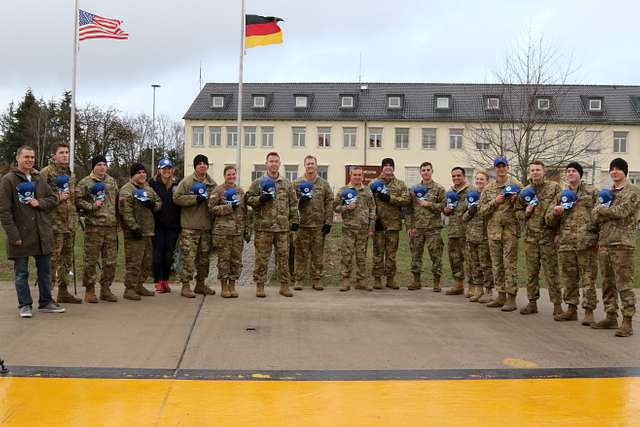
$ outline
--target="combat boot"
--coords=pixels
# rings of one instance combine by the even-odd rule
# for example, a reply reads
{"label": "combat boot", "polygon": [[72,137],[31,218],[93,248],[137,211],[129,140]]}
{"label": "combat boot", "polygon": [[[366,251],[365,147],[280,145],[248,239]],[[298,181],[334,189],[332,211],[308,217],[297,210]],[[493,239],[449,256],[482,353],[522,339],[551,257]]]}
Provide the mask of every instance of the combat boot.
{"label": "combat boot", "polygon": [[256,286],[256,297],[261,298],[265,298],[266,296],[265,289],[265,285],[261,283],[257,283]]}
{"label": "combat boot", "polygon": [[585,314],[583,320],[581,324],[584,326],[590,326],[594,324],[595,322],[593,311],[594,310],[589,309],[585,309]]}
{"label": "combat boot", "polygon": [[468,300],[471,302],[479,302],[480,298],[484,295],[483,288],[482,286],[474,286],[473,289],[473,296]]}
{"label": "combat boot", "polygon": [[78,304],[82,303],[82,300],[69,293],[66,285],[58,285],[57,303],[65,303]]}
{"label": "combat boot", "polygon": [[235,288],[235,280],[229,279],[229,290],[232,298],[237,298],[238,296],[238,294]]}
{"label": "combat boot", "polygon": [[591,328],[596,329],[618,329],[617,314],[614,312],[606,314],[606,318],[598,322],[591,325]]}
{"label": "combat boot", "polygon": [[525,315],[533,314],[538,313],[537,303],[535,300],[531,300],[525,307],[520,310],[520,314]]}
{"label": "combat boot", "polygon": [[465,298],[471,298],[474,296],[474,292],[473,285],[469,284],[468,286],[469,287],[465,289],[464,294]]}
{"label": "combat boot", "polygon": [[506,312],[511,312],[516,310],[517,309],[516,300],[516,295],[508,294],[507,295],[505,304],[502,306],[501,311]]}
{"label": "combat boot", "polygon": [[313,280],[312,285],[313,290],[322,291],[324,288],[320,282],[319,280]]}
{"label": "combat boot", "polygon": [[193,292],[196,294],[211,295],[215,295],[215,290],[212,289],[206,285],[204,281],[200,281],[202,282],[197,282]]}
{"label": "combat boot", "polygon": [[481,295],[477,302],[483,304],[489,303],[492,299],[493,295],[492,288],[486,288],[484,292]]}
{"label": "combat boot", "polygon": [[143,284],[138,284],[140,285],[136,286],[135,291],[138,295],[143,296],[153,296],[155,295],[154,292],[150,291],[143,286]]}
{"label": "combat boot", "polygon": [[434,276],[433,279],[433,292],[441,292],[441,277],[439,276]]}
{"label": "combat boot", "polygon": [[136,300],[141,300],[141,297],[134,288],[130,287],[129,287],[125,289],[123,296],[124,299],[138,301]]}
{"label": "combat boot", "polygon": [[351,287],[350,288],[349,278],[343,278],[341,287],[339,289],[340,292],[344,292],[349,291]]}
{"label": "combat boot", "polygon": [[393,276],[387,276],[386,278],[386,282],[385,286],[388,288],[392,289],[397,290],[399,289],[399,285],[396,284]]}
{"label": "combat boot", "polygon": [[357,279],[356,282],[355,289],[358,290],[372,291],[372,289],[367,283],[360,279]]}
{"label": "combat boot", "polygon": [[420,273],[413,273],[413,282],[408,286],[408,290],[418,290],[422,288],[421,281],[421,277]]}
{"label": "combat boot", "polygon": [[279,294],[285,297],[292,297],[293,295],[293,294],[289,288],[289,285],[284,283],[280,286]]}
{"label": "combat boot", "polygon": [[118,298],[111,292],[110,287],[106,286],[101,286],[100,293],[100,300],[111,302],[117,302]]}
{"label": "combat boot", "polygon": [[299,291],[299,290],[303,290],[303,282],[301,281],[296,281],[295,285],[294,285],[293,289]]}
{"label": "combat boot", "polygon": [[615,336],[618,337],[628,337],[633,335],[632,322],[632,317],[630,316],[623,316],[623,319],[621,327],[615,332]]}
{"label": "combat boot", "polygon": [[183,283],[182,286],[181,292],[181,296],[185,297],[186,298],[195,298],[196,295],[195,294],[191,289],[189,284],[187,283]]}
{"label": "combat boot", "polygon": [[506,293],[504,292],[498,292],[498,293],[497,297],[487,304],[487,307],[494,308],[499,308],[503,307],[506,301]]}
{"label": "combat boot", "polygon": [[559,321],[577,321],[578,319],[577,309],[576,305],[570,304],[569,303],[567,310],[568,311],[563,312],[560,314],[554,316],[554,320]]}
{"label": "combat boot", "polygon": [[227,279],[222,279],[220,280],[221,286],[221,297],[226,298],[231,298],[232,296],[230,291],[229,280]]}
{"label": "combat boot", "polygon": [[562,304],[560,303],[554,303],[554,309],[553,314],[554,316],[559,315],[563,313]]}
{"label": "combat boot", "polygon": [[383,289],[383,287],[382,282],[380,277],[374,277],[374,282],[373,289],[378,289],[376,290]]}
{"label": "combat boot", "polygon": [[445,295],[450,295],[448,296],[455,295],[463,295],[464,293],[464,284],[462,279],[455,279],[455,286],[445,292]]}
{"label": "combat boot", "polygon": [[97,303],[99,302],[97,296],[96,298],[95,290],[95,286],[93,285],[88,285],[87,287],[86,285],[85,296],[85,301],[88,303]]}

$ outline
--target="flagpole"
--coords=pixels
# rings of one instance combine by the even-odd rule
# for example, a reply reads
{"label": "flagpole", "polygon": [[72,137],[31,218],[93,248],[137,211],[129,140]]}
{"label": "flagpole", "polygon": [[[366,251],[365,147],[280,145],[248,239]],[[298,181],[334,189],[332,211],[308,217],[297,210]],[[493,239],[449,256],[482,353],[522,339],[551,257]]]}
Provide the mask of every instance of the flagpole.
{"label": "flagpole", "polygon": [[243,140],[242,121],[242,110],[243,88],[243,66],[245,45],[245,0],[242,0],[241,25],[240,51],[239,72],[238,97],[237,102],[238,106],[237,125],[238,138],[237,155],[236,165],[237,173],[237,182],[239,186],[241,182],[241,149]]}
{"label": "flagpole", "polygon": [[69,140],[70,162],[69,164],[71,172],[74,173],[75,159],[75,133],[76,103],[77,70],[78,42],[78,27],[79,23],[78,0],[75,0],[74,15],[74,26],[73,49],[72,85],[70,113],[70,133]]}

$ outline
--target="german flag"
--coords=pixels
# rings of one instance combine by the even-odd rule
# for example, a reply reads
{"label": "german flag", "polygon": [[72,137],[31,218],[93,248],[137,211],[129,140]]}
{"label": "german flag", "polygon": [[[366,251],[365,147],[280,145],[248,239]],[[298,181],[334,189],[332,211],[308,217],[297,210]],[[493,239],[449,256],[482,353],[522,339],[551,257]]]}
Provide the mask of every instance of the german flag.
{"label": "german flag", "polygon": [[267,17],[256,15],[246,15],[245,20],[246,25],[245,32],[245,47],[250,48],[258,46],[273,44],[278,44],[282,43],[282,33],[277,23],[284,20],[277,17]]}

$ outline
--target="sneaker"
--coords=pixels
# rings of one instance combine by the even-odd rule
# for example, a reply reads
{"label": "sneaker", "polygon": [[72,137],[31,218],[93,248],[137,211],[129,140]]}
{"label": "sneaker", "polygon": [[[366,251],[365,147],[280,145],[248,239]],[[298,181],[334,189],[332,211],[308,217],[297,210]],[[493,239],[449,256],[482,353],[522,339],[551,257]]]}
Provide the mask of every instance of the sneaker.
{"label": "sneaker", "polygon": [[155,291],[159,293],[165,293],[166,291],[164,285],[164,281],[160,281],[155,284]]}
{"label": "sneaker", "polygon": [[63,313],[67,310],[53,301],[49,302],[46,306],[42,307],[39,308],[38,311],[46,313]]}
{"label": "sneaker", "polygon": [[164,280],[166,281],[163,281],[163,284],[165,292],[171,292],[171,288],[168,280]]}
{"label": "sneaker", "polygon": [[19,310],[19,314],[21,318],[32,318],[33,314],[32,315],[32,310],[31,306],[21,306]]}

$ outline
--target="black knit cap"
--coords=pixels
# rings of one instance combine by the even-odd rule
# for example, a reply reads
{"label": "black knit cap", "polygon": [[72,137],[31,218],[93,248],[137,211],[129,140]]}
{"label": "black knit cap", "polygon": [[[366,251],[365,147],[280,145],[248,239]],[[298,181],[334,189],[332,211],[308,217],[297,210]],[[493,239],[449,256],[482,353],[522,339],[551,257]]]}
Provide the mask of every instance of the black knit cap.
{"label": "black knit cap", "polygon": [[92,170],[96,165],[101,162],[107,163],[107,160],[105,156],[101,154],[93,157],[91,161],[92,166]]}
{"label": "black knit cap", "polygon": [[384,158],[381,163],[381,166],[384,167],[385,165],[389,165],[393,167],[395,170],[395,164],[393,159],[391,158]]}
{"label": "black knit cap", "polygon": [[195,156],[193,161],[194,169],[198,164],[202,163],[206,163],[208,166],[209,162],[207,156],[206,156],[202,154],[199,154]]}
{"label": "black knit cap", "polygon": [[141,163],[135,163],[131,166],[130,171],[130,176],[132,177],[142,170],[144,170],[146,173],[146,169],[145,166]]}
{"label": "black knit cap", "polygon": [[624,159],[620,158],[616,158],[612,160],[610,164],[609,171],[611,171],[614,167],[623,171],[626,177],[628,173],[628,164]]}
{"label": "black knit cap", "polygon": [[571,163],[567,164],[566,169],[572,168],[578,171],[579,174],[582,179],[583,175],[583,168],[581,164],[577,162],[569,162]]}

